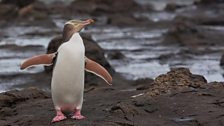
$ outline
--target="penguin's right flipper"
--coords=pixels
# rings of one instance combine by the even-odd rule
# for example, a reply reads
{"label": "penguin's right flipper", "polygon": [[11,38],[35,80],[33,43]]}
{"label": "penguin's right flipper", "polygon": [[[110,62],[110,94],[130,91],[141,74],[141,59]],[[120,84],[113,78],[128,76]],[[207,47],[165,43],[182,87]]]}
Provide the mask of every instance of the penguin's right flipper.
{"label": "penguin's right flipper", "polygon": [[55,57],[56,57],[57,53],[56,51],[56,53],[46,54],[39,55],[35,56],[32,57],[27,59],[21,63],[20,68],[21,70],[25,69],[34,65],[41,65],[39,64],[48,65],[52,65]]}

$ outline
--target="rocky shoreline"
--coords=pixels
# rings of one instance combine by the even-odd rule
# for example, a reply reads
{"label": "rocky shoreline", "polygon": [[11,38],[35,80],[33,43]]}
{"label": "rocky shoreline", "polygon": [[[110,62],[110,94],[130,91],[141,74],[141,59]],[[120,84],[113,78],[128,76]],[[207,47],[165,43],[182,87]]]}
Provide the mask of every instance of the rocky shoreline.
{"label": "rocky shoreline", "polygon": [[[94,125],[101,126],[154,126],[158,125],[163,126],[220,126],[224,125],[223,111],[224,103],[224,87],[223,82],[208,82],[204,76],[194,74],[187,68],[173,68],[168,72],[160,75],[153,79],[148,78],[135,80],[127,80],[111,66],[107,58],[117,60],[126,58],[125,55],[118,51],[111,52],[105,57],[106,50],[104,50],[95,42],[90,33],[84,33],[80,35],[83,37],[86,50],[86,55],[90,58],[100,63],[109,70],[113,77],[113,86],[109,86],[103,81],[90,73],[86,73],[83,113],[87,118],[79,121],[70,119],[58,123],[50,124],[51,120],[55,114],[55,111],[52,103],[50,89],[51,73],[52,67],[45,67],[45,71],[34,73],[29,73],[6,75],[0,75],[1,83],[5,83],[14,79],[16,84],[12,86],[10,91],[0,93],[0,126],[43,126],[47,125],[54,126],[90,126]],[[37,26],[52,29],[51,31],[35,32],[22,35],[23,36],[29,35],[30,37],[41,36],[54,36],[49,43],[46,50],[43,46],[20,46],[12,44],[1,46],[1,50],[6,48],[12,51],[25,53],[19,58],[24,58],[32,54],[24,55],[28,52],[34,50],[37,52],[51,53],[57,50],[61,43],[61,30],[54,29],[57,25],[51,18],[57,16],[66,20],[78,15],[95,18],[100,23],[96,23],[97,26],[136,27],[158,28],[163,27],[168,29],[162,42],[163,46],[168,46],[177,45],[182,48],[179,52],[162,55],[158,58],[160,62],[164,62],[169,59],[180,57],[188,59],[191,56],[193,56],[224,52],[222,48],[218,49],[214,47],[223,47],[223,34],[210,29],[204,26],[223,26],[223,0],[202,0],[191,5],[189,7],[175,4],[169,4],[165,9],[171,12],[177,11],[176,17],[171,21],[162,21],[156,22],[146,17],[136,16],[135,13],[154,12],[152,5],[142,6],[132,0],[126,0],[126,2],[101,0],[77,0],[68,5],[66,5],[60,2],[48,5],[36,0],[15,0],[2,0],[0,3],[0,25],[3,29],[12,26],[19,26],[32,27]],[[0,31],[0,40],[9,37],[4,31]],[[224,63],[224,57],[220,62],[221,67]],[[8,59],[17,57],[3,57],[2,59]],[[206,12],[215,14],[210,17]],[[18,87],[21,90],[13,90]],[[208,3],[212,7],[207,7]],[[21,82],[17,80],[25,80]]]}
{"label": "rocky shoreline", "polygon": [[3,126],[38,126],[42,125],[63,126],[76,126],[80,125],[84,126],[95,125],[100,125],[120,126],[126,125],[135,126],[139,125],[144,126],[167,125],[173,126],[182,125],[200,125],[204,126],[215,125],[221,125],[223,123],[223,102],[224,88],[223,83],[207,83],[205,79],[201,76],[191,74],[189,70],[185,68],[181,68],[172,70],[166,74],[160,76],[153,80],[148,80],[132,82],[123,79],[116,75],[114,77],[114,86],[108,86],[103,82],[98,82],[97,85],[87,86],[85,90],[83,113],[87,118],[80,121],[70,119],[57,123],[51,124],[50,122],[55,113],[52,102],[50,93],[37,88],[26,88],[20,91],[14,90],[0,94],[0,124]]}

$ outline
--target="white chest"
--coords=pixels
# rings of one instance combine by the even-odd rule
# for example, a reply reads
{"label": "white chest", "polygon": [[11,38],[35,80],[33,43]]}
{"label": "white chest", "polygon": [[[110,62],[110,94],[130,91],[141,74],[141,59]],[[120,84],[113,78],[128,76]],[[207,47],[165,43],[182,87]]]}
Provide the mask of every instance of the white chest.
{"label": "white chest", "polygon": [[82,96],[84,88],[84,67],[85,61],[84,63],[85,51],[84,45],[82,39],[78,33],[74,34],[73,35],[69,41],[61,45],[59,49],[58,50],[58,54],[56,63],[54,69],[52,79],[52,94],[57,94],[57,96],[63,96],[62,99],[64,99],[70,102],[74,102],[70,100],[74,100],[77,101],[73,98],[76,98],[81,95]]}

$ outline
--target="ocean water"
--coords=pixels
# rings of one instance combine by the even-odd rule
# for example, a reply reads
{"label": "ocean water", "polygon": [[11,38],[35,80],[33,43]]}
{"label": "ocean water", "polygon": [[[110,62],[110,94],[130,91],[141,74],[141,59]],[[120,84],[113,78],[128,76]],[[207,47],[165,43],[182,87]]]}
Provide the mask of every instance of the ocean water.
{"label": "ocean water", "polygon": [[[106,56],[115,51],[119,51],[126,57],[121,59],[109,59],[110,64],[114,67],[116,71],[120,73],[124,76],[129,79],[149,78],[154,78],[161,74],[168,72],[171,68],[182,67],[186,67],[190,69],[192,73],[202,75],[210,82],[213,81],[224,81],[223,75],[224,71],[219,64],[222,53],[213,53],[202,55],[197,55],[187,54],[187,57],[183,57],[180,52],[185,49],[184,47],[174,46],[164,46],[162,43],[164,37],[164,33],[166,33],[168,29],[156,29],[136,28],[132,28],[104,27],[106,28],[95,29],[91,29],[87,32],[92,34],[94,39],[102,48],[106,50]],[[160,56],[164,55],[170,55],[170,60],[169,58],[164,61],[160,60]],[[215,51],[219,50],[224,50],[224,47],[215,47],[210,49]],[[222,32],[222,27],[212,28],[215,30]]]}

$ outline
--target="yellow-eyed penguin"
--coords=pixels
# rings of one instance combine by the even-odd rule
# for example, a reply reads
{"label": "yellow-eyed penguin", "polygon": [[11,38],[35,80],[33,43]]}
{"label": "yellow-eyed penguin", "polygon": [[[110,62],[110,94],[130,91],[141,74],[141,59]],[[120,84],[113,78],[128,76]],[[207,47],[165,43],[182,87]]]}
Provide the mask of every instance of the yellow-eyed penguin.
{"label": "yellow-eyed penguin", "polygon": [[36,65],[43,64],[48,65],[52,64],[55,57],[57,54],[57,59],[53,71],[51,86],[52,96],[53,101],[56,111],[56,115],[51,122],[55,122],[63,120],[67,118],[62,111],[68,109],[73,112],[72,119],[81,119],[86,118],[81,115],[81,110],[83,101],[84,85],[84,70],[91,72],[104,79],[107,83],[111,85],[112,81],[112,77],[107,70],[97,63],[85,57],[85,48],[81,37],[79,33],[84,27],[94,22],[92,19],[89,19],[85,21],[75,20],[71,20],[65,23],[63,31],[63,39],[64,43],[59,47],[57,52],[50,54],[45,54],[32,57],[25,60],[21,65],[21,70],[31,66]]}

